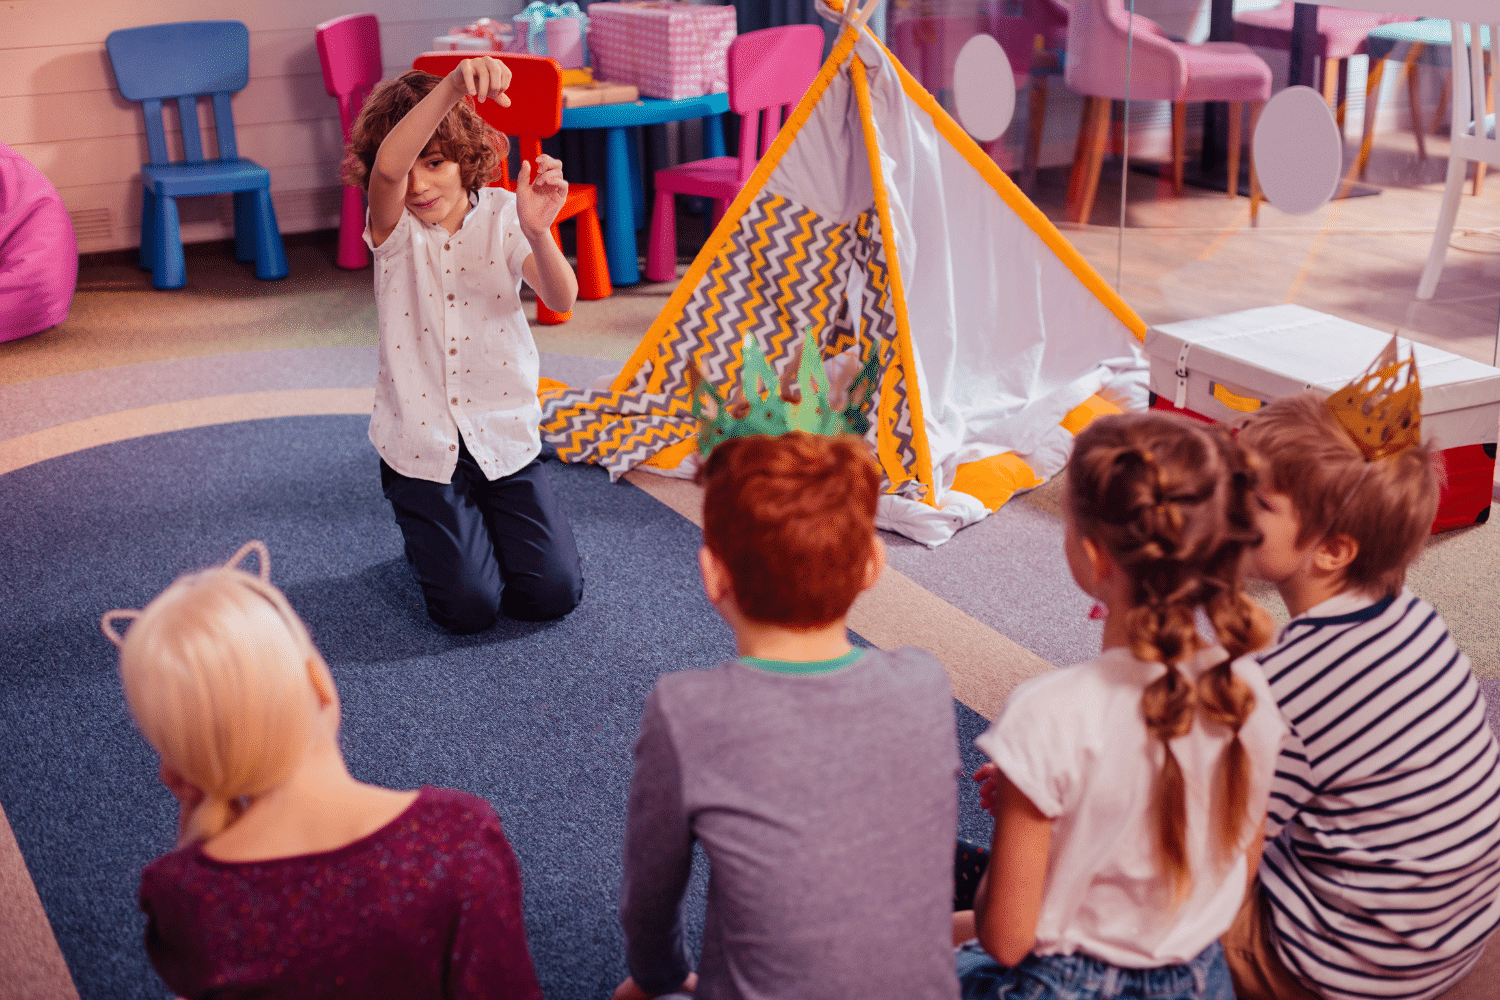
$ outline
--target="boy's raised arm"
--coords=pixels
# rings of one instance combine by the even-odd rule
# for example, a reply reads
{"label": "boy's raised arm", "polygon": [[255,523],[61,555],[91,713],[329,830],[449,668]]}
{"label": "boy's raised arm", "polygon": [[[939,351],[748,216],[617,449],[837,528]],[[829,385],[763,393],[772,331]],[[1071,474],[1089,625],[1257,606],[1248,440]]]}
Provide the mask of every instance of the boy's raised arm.
{"label": "boy's raised arm", "polygon": [[489,97],[508,107],[511,99],[503,93],[510,83],[510,71],[503,63],[491,56],[464,60],[391,129],[381,144],[370,172],[368,188],[371,237],[376,246],[381,245],[400,220],[404,207],[409,173],[443,119],[458,101],[466,95],[474,96],[479,102]]}

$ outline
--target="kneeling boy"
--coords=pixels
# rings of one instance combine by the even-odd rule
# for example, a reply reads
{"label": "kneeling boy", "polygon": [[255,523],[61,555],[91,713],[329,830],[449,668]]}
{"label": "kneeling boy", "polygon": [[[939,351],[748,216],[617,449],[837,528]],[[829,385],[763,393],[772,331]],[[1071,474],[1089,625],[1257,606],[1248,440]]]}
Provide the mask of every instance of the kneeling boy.
{"label": "kneeling boy", "polygon": [[[953,1000],[958,994],[951,947],[952,871],[959,771],[951,693],[944,669],[927,653],[910,647],[892,652],[850,647],[844,619],[857,594],[875,584],[885,555],[873,526],[880,475],[862,439],[793,434],[729,439],[713,449],[700,477],[706,489],[700,567],[708,597],[735,633],[739,658],[708,670],[687,670],[662,676],[645,705],[630,796],[621,909],[630,976],[614,995],[625,1000],[696,988],[697,997]],[[696,839],[712,864],[704,936],[697,977],[691,975],[680,913]]]}
{"label": "kneeling boy", "polygon": [[1436,510],[1439,489],[1432,456],[1409,419],[1384,428],[1399,440],[1371,439],[1368,417],[1344,421],[1313,392],[1272,402],[1249,419],[1239,436],[1261,469],[1256,501],[1263,543],[1251,556],[1247,574],[1275,583],[1293,618],[1260,660],[1289,727],[1270,800],[1263,860],[1238,922],[1223,940],[1239,998],[1430,998],[1442,993],[1471,968],[1500,919],[1500,750],[1486,720],[1486,705],[1469,665],[1435,610],[1403,586],[1407,567],[1421,552]]}

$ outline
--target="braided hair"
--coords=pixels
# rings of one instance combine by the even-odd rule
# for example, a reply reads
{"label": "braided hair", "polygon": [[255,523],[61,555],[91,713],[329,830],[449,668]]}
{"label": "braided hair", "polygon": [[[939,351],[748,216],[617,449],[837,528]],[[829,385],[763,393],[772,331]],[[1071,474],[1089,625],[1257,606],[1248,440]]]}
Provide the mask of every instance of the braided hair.
{"label": "braided hair", "polygon": [[[1215,844],[1225,857],[1244,846],[1250,764],[1238,732],[1256,704],[1253,692],[1231,669],[1232,660],[1267,643],[1272,633],[1268,615],[1245,596],[1238,571],[1243,552],[1260,541],[1249,502],[1254,478],[1245,454],[1225,430],[1166,414],[1147,412],[1101,417],[1078,435],[1068,467],[1068,504],[1078,531],[1106,551],[1130,581],[1131,594],[1125,622],[1131,653],[1140,660],[1165,664],[1166,671],[1144,688],[1140,707],[1148,729],[1162,743],[1163,757],[1154,792],[1158,857],[1180,902],[1192,887],[1186,840],[1186,788],[1171,742],[1189,732],[1196,717],[1232,732],[1216,776],[1220,794],[1213,796]],[[1229,657],[1192,681],[1179,667],[1206,646],[1195,622],[1201,608]]]}

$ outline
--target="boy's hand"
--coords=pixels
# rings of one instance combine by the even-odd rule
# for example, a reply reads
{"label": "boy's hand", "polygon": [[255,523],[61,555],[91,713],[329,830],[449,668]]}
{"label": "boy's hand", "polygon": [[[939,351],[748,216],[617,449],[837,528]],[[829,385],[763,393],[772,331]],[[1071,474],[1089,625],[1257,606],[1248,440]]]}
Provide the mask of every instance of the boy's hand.
{"label": "boy's hand", "polygon": [[563,177],[561,161],[543,154],[536,159],[536,176],[532,176],[529,162],[522,162],[516,189],[518,219],[529,242],[535,243],[540,237],[549,232],[567,197],[568,184]]}
{"label": "boy's hand", "polygon": [[503,92],[508,88],[511,78],[511,71],[504,63],[493,57],[486,56],[462,60],[447,77],[446,82],[461,94],[474,97],[476,102],[482,102],[488,97],[493,97],[503,108],[511,105],[511,99]]}

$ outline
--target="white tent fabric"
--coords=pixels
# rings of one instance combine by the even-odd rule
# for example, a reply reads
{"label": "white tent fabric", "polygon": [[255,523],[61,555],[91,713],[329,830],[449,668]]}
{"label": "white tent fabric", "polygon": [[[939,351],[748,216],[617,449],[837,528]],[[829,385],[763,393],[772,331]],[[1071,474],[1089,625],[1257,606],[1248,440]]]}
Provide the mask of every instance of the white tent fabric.
{"label": "white tent fabric", "polygon": [[[907,321],[887,323],[892,338],[906,325],[917,384],[907,412],[922,423],[931,479],[920,489],[894,489],[881,500],[881,525],[933,546],[989,512],[981,501],[952,488],[960,466],[1007,452],[1020,456],[1042,481],[1064,466],[1073,435],[1059,425],[1070,412],[1096,393],[1126,409],[1145,406],[1147,367],[1137,334],[1145,328],[987,157],[898,65],[868,30],[850,28],[825,67],[822,92],[810,94],[736,201],[646,340],[609,389],[549,400],[544,428],[555,443],[623,472],[617,455],[605,456],[578,446],[579,408],[628,417],[632,383],[638,400],[649,398],[653,355],[661,366],[673,363],[648,341],[682,335],[687,324],[673,314],[690,312],[729,254],[745,253],[755,234],[767,229],[759,210],[810,212],[835,242],[862,225],[870,232],[878,207],[853,60],[862,63],[894,251]],[[856,255],[830,291],[848,300],[848,317],[869,316],[871,265]],[[742,327],[771,345],[766,354],[780,370],[791,358],[777,350],[776,335],[745,320]],[[649,471],[690,476],[697,454],[689,451],[685,460],[647,464]],[[800,299],[783,324],[800,329],[807,318]],[[888,264],[892,249],[881,221],[876,235]],[[884,312],[900,313],[900,296],[884,295]],[[714,288],[738,287],[735,280],[719,279]],[[678,417],[680,432],[697,431]],[[761,277],[741,271],[740,282]],[[825,338],[825,353],[839,349]]]}

